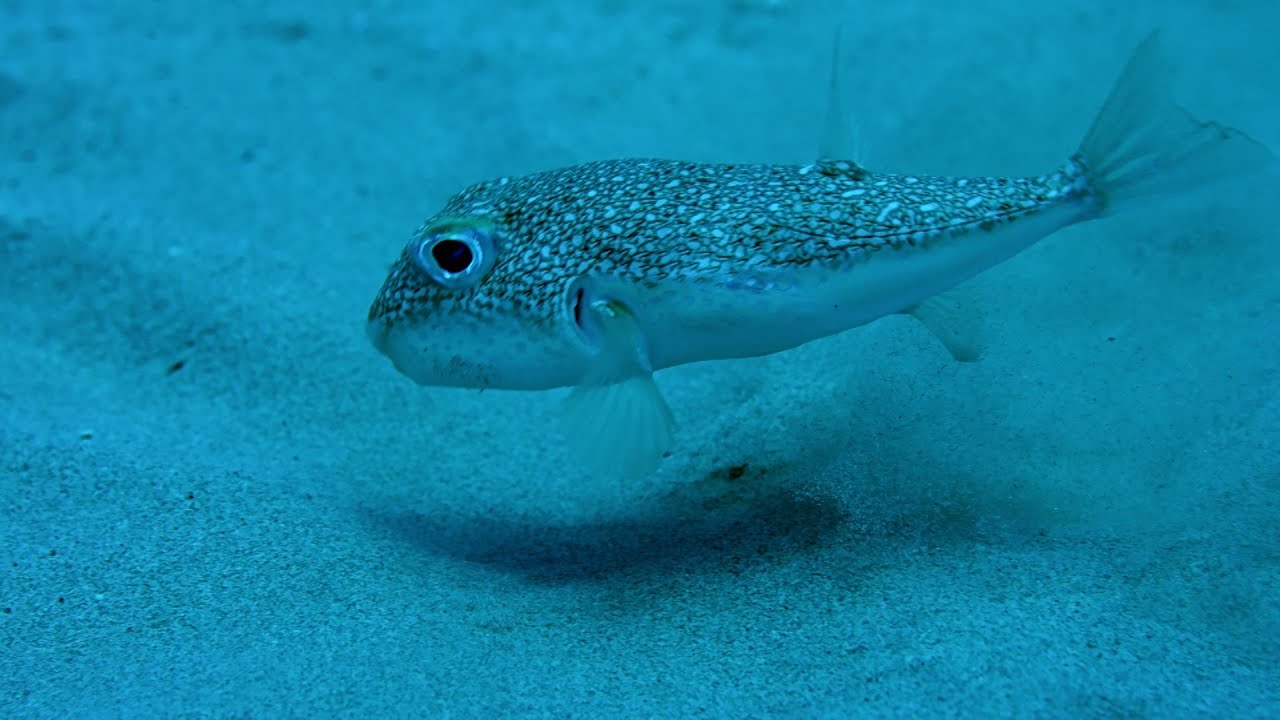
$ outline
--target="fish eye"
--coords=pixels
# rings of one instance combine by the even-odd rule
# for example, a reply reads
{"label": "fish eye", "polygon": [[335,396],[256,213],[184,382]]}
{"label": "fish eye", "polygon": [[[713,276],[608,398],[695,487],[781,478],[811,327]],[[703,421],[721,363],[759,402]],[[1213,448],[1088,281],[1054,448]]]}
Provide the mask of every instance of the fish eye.
{"label": "fish eye", "polygon": [[441,269],[446,272],[455,274],[464,272],[474,260],[474,255],[467,244],[458,240],[450,238],[438,240],[431,248],[431,255]]}
{"label": "fish eye", "polygon": [[427,231],[416,243],[412,252],[412,258],[417,267],[438,284],[449,289],[464,289],[476,285],[489,273],[495,261],[497,248],[493,233],[485,227],[464,227],[460,228],[439,228]]}

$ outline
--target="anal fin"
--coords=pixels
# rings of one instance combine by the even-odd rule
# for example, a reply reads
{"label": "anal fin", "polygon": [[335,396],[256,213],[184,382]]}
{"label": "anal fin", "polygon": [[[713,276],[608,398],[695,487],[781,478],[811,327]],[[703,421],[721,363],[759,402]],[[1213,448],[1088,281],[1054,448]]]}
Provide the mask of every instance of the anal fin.
{"label": "anal fin", "polygon": [[906,312],[914,317],[940,341],[957,362],[973,362],[979,359],[983,353],[982,322],[975,308],[971,307],[961,293],[954,290],[925,299]]}

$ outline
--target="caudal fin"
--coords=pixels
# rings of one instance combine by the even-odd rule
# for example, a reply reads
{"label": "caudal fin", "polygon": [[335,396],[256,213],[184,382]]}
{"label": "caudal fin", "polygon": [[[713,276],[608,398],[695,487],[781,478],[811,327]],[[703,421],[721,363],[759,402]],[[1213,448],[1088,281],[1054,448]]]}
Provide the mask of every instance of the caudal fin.
{"label": "caudal fin", "polygon": [[1089,168],[1093,185],[1107,204],[1134,197],[1190,189],[1220,178],[1259,170],[1275,160],[1268,148],[1239,131],[1216,123],[1198,120],[1175,102],[1170,90],[1169,67],[1160,48],[1158,32],[1153,32],[1138,46],[1079,148],[1078,155]]}

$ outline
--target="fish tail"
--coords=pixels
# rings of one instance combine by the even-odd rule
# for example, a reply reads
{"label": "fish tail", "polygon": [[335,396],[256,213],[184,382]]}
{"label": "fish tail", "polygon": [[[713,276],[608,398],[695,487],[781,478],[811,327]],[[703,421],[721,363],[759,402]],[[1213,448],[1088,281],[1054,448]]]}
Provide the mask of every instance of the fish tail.
{"label": "fish tail", "polygon": [[1275,160],[1268,148],[1238,130],[1213,122],[1199,120],[1179,105],[1171,95],[1169,67],[1160,46],[1158,31],[1152,33],[1138,46],[1087,133],[1075,157],[1087,170],[1089,183],[1105,208],[1121,200],[1195,188],[1214,180],[1260,170]]}

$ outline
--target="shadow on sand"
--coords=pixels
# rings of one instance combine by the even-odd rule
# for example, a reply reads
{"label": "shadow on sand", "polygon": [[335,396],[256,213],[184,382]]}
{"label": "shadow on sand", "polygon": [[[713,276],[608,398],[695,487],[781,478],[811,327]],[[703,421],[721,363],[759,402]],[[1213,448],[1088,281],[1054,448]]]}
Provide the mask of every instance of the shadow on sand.
{"label": "shadow on sand", "polygon": [[436,517],[419,513],[372,513],[375,525],[429,552],[487,566],[537,581],[552,582],[602,579],[620,572],[674,574],[710,569],[720,572],[740,572],[749,564],[767,556],[775,563],[780,557],[814,548],[838,530],[846,513],[836,496],[797,492],[760,474],[724,480],[735,473],[727,473],[650,501],[625,515],[590,522],[558,525],[500,517]]}

